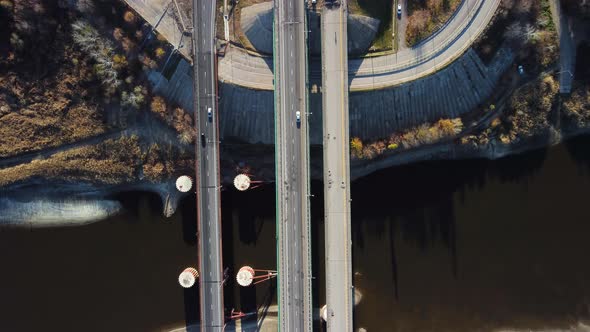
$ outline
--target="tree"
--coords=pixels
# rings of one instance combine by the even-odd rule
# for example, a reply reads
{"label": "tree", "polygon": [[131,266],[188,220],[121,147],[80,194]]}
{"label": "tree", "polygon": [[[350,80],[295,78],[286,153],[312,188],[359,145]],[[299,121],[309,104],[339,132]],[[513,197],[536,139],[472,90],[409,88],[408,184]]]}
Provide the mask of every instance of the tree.
{"label": "tree", "polygon": [[178,138],[181,143],[187,145],[192,143],[195,137],[195,134],[193,130],[192,129],[188,129],[183,131],[178,134]]}
{"label": "tree", "polygon": [[118,70],[125,68],[128,64],[127,60],[125,56],[126,55],[115,54],[113,57],[114,68]]}
{"label": "tree", "polygon": [[128,106],[137,109],[141,107],[145,100],[145,96],[146,92],[144,87],[140,86],[136,86],[133,91],[129,92],[124,91],[121,95],[121,102],[123,106]]}
{"label": "tree", "polygon": [[[121,85],[121,81],[118,79],[117,66],[121,64],[121,60],[117,64],[114,58],[113,48],[109,41],[101,38],[97,30],[95,29],[86,21],[78,20],[72,24],[72,38],[77,46],[96,62],[94,66],[94,72],[106,89],[107,94],[110,95]],[[126,61],[124,57],[117,59]]]}

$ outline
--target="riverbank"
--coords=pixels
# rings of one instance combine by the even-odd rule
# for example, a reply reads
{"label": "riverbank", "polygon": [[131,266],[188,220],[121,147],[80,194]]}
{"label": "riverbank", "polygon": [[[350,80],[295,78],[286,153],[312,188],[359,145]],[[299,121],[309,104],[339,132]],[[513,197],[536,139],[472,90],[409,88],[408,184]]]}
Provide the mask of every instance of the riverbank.
{"label": "riverbank", "polygon": [[[181,199],[186,195],[177,191],[172,180],[161,183],[138,182],[119,185],[108,186],[88,183],[42,182],[37,179],[27,181],[5,188],[0,203],[0,225],[22,227],[46,227],[83,225],[101,220],[121,212],[121,207],[113,197],[123,192],[138,191],[155,193],[160,198],[163,216],[169,217],[174,214]],[[578,136],[590,134],[590,127],[573,127],[562,131],[548,130],[545,134],[536,136],[510,144],[504,144],[498,139],[491,139],[487,145],[479,146],[449,142],[434,144],[396,153],[386,153],[370,160],[355,159],[351,161],[351,179],[356,180],[388,168],[430,160],[498,159],[538,149],[544,149]],[[233,183],[233,177],[240,173],[249,173],[254,180],[270,183],[274,182],[274,148],[267,146],[255,146],[245,149],[239,145],[230,145],[225,148],[222,154],[222,183],[229,191]],[[321,147],[316,146],[311,149],[311,163],[310,174],[313,180],[322,180],[322,160]]]}
{"label": "riverbank", "polygon": [[171,217],[176,211],[182,198],[191,193],[180,193],[175,187],[175,183],[171,180],[161,183],[145,183],[139,182],[116,185],[102,185],[85,182],[77,183],[54,181],[50,182],[32,179],[3,189],[0,199],[0,227],[40,228],[55,227],[80,226],[103,220],[121,213],[124,209],[117,196],[129,192],[144,192],[156,194],[159,198],[161,203],[161,214],[166,217]]}

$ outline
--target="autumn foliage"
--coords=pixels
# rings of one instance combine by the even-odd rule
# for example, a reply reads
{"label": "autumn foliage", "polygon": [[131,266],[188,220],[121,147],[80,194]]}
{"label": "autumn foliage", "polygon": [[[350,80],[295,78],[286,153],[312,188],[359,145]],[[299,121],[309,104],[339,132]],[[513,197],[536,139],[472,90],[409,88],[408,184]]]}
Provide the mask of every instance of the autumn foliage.
{"label": "autumn foliage", "polygon": [[369,144],[365,144],[357,137],[353,138],[351,142],[351,153],[352,157],[362,159],[372,159],[382,154],[387,150],[408,149],[430,144],[436,143],[444,139],[452,138],[458,135],[463,129],[463,124],[460,118],[454,119],[442,119],[432,124],[423,124],[417,127],[398,133],[394,133],[387,139],[375,141]]}

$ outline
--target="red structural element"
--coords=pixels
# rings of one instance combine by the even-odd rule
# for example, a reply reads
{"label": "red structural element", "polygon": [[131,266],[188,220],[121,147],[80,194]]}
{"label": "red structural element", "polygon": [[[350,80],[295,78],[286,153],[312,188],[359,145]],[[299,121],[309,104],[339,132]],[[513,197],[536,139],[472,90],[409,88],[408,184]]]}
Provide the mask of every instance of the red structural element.
{"label": "red structural element", "polygon": [[234,319],[240,319],[247,316],[246,314],[240,311],[235,311],[233,308],[232,310],[229,318],[233,320]]}
{"label": "red structural element", "polygon": [[268,270],[256,270],[256,269],[253,271],[258,272],[263,272],[266,274],[262,275],[254,276],[253,279],[257,280],[252,284],[255,284],[263,282],[271,279],[277,276],[277,272],[276,271]]}
{"label": "red structural element", "polygon": [[[236,279],[239,285],[246,287],[252,284],[256,284],[270,279],[276,277],[277,272],[273,270],[264,270],[254,269],[249,266],[243,266],[236,275]],[[263,273],[262,275],[257,275],[257,271]]]}

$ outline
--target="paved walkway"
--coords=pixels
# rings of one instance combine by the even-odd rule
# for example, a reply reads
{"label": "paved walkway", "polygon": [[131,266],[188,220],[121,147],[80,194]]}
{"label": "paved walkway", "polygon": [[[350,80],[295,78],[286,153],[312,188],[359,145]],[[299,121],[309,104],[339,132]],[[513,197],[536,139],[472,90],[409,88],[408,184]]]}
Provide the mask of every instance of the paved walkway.
{"label": "paved walkway", "polygon": [[[465,0],[450,21],[434,35],[413,48],[404,50],[397,53],[380,56],[349,60],[349,78],[351,91],[359,91],[385,88],[408,82],[433,73],[455,60],[469,48],[472,43],[486,27],[492,18],[501,0]],[[255,55],[236,48],[230,48],[225,57],[219,61],[219,77],[221,81],[255,89],[273,90],[272,58]],[[321,78],[321,68],[317,60],[311,60],[310,67],[310,80]]]}

